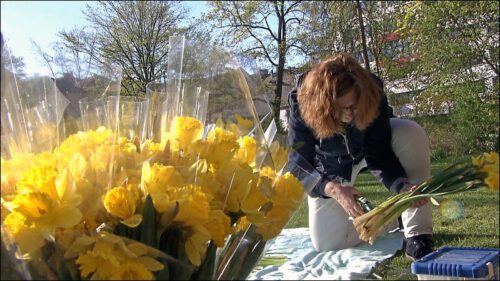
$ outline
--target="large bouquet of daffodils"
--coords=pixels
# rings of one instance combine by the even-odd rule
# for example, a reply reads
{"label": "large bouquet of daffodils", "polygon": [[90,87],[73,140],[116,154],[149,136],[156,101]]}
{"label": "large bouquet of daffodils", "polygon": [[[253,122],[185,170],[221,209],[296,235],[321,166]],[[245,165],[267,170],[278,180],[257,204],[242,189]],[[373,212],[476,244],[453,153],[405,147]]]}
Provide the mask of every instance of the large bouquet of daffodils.
{"label": "large bouquet of daffodils", "polygon": [[353,223],[359,233],[362,240],[372,244],[388,225],[396,219],[408,208],[415,202],[428,197],[432,202],[436,202],[434,197],[436,197],[482,188],[498,192],[499,188],[499,155],[495,152],[482,154],[469,160],[464,160],[454,164],[417,186],[415,190],[397,194],[381,204],[369,212],[355,219]]}
{"label": "large bouquet of daffodils", "polygon": [[[22,87],[12,87],[13,83],[21,83],[7,67],[3,68],[2,91],[9,87],[9,93],[2,102],[2,115],[5,101],[6,117],[2,116],[2,166],[1,176],[2,224],[2,257],[10,258],[24,279],[174,279],[245,279],[259,259],[267,241],[278,235],[303,200],[304,188],[315,183],[306,169],[287,165],[287,149],[276,140],[273,122],[264,130],[266,107],[253,102],[261,89],[250,60],[245,60],[218,48],[191,49],[201,44],[190,44],[181,37],[172,39],[166,80],[149,84],[146,98],[128,98],[119,96],[119,69],[106,67],[93,78],[87,88],[98,93],[89,100],[80,100],[81,122],[74,121],[69,127],[67,109],[70,102],[63,97],[52,80],[46,79],[41,103],[29,103],[23,99]],[[37,108],[42,114],[37,119],[48,126],[31,126],[35,119],[27,115]],[[102,80],[95,77],[108,77],[107,83],[94,83]]]}

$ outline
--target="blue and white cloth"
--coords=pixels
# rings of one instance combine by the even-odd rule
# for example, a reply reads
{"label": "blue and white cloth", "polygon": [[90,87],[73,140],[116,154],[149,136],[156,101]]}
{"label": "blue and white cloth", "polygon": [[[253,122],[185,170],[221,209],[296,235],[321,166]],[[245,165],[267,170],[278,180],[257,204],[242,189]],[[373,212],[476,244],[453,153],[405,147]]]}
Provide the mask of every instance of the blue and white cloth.
{"label": "blue and white cloth", "polygon": [[297,228],[293,229],[284,229],[281,234],[272,241],[269,241],[263,257],[265,259],[287,260],[282,265],[269,265],[263,268],[256,267],[247,279],[250,280],[341,280],[356,280],[364,278],[370,275],[373,270],[378,264],[394,255],[398,250],[402,249],[404,238],[403,232],[388,233],[378,238],[372,246],[367,243],[363,243],[351,248],[322,252],[315,251],[311,242],[308,228]]}

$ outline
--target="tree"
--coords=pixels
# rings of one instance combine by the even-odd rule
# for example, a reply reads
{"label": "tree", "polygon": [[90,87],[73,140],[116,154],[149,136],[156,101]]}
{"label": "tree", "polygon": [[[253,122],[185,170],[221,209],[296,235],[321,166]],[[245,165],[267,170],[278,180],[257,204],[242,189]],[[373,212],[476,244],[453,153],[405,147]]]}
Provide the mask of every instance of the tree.
{"label": "tree", "polygon": [[409,40],[412,49],[418,53],[418,65],[415,70],[414,79],[419,78],[426,83],[426,88],[418,97],[417,102],[429,113],[442,113],[444,109],[449,111],[453,124],[454,132],[460,142],[459,148],[461,153],[473,153],[488,150],[498,150],[498,88],[499,52],[499,26],[498,15],[499,3],[495,1],[479,1],[467,2],[446,1],[442,2],[409,2],[404,5],[404,12],[400,18],[400,27],[398,31]]}
{"label": "tree", "polygon": [[364,22],[363,17],[363,11],[362,4],[360,0],[356,0],[357,11],[358,17],[358,23],[359,23],[362,48],[363,59],[365,67],[370,72],[370,68],[368,54],[367,48],[366,37]]}
{"label": "tree", "polygon": [[[397,28],[393,13],[400,3],[396,2],[366,1],[311,1],[304,3],[304,10],[307,15],[303,25],[302,48],[307,50],[307,54],[311,61],[315,62],[340,52],[350,53],[368,69],[383,78],[388,78],[386,68],[393,66],[389,63],[396,60],[402,55],[401,51],[387,44],[386,38]],[[369,64],[374,62],[375,69]]]}
{"label": "tree", "polygon": [[281,0],[277,1],[209,1],[210,10],[207,18],[215,23],[216,28],[220,31],[219,40],[222,45],[231,47],[255,58],[259,61],[270,65],[276,69],[276,86],[272,103],[274,118],[279,130],[282,131],[280,120],[280,112],[284,70],[287,63],[287,56],[294,52],[302,52],[302,48],[298,44],[297,31],[304,19],[304,14],[301,8],[302,1],[288,1]]}
{"label": "tree", "polygon": [[17,79],[22,79],[26,78],[25,66],[24,59],[23,57],[14,55],[13,51],[10,49],[8,45],[4,43],[3,35],[1,36],[2,44],[2,51],[1,49],[2,57],[1,59],[2,69],[6,68],[5,69],[13,74],[14,72]]}
{"label": "tree", "polygon": [[98,62],[113,61],[121,65],[123,70],[122,91],[125,95],[135,95],[139,93],[145,93],[146,84],[163,76],[167,65],[168,43],[170,36],[178,35],[188,29],[181,27],[181,22],[186,16],[186,9],[180,5],[180,1],[104,1],[91,5],[87,5],[84,13],[91,27],[83,29],[76,28],[68,31],[61,31],[60,34],[63,45],[67,50],[88,56]]}
{"label": "tree", "polygon": [[346,52],[354,55],[359,54],[359,50],[357,40],[360,38],[356,28],[352,28],[358,26],[356,14],[357,12],[355,3],[346,1],[311,1],[304,3],[304,10],[307,16],[302,27],[301,40],[300,42],[303,49],[307,51],[307,56],[314,62],[319,61],[339,52]]}

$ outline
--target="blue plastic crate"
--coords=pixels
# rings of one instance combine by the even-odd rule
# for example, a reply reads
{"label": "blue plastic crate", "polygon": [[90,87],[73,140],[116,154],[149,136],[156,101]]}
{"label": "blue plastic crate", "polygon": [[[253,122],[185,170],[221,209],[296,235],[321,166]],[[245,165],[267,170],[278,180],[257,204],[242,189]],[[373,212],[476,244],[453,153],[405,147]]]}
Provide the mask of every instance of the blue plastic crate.
{"label": "blue plastic crate", "polygon": [[455,247],[443,247],[427,255],[421,259],[411,264],[411,272],[417,275],[419,280],[446,279],[450,280],[471,279],[483,279],[498,280],[499,260],[499,249],[489,248],[477,248]]}

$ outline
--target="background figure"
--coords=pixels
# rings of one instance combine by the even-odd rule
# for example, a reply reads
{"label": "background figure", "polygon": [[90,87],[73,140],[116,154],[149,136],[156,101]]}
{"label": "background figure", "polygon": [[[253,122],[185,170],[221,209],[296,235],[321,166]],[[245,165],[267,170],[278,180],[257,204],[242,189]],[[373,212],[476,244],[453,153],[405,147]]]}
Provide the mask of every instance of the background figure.
{"label": "background figure", "polygon": [[[430,160],[429,141],[423,128],[413,121],[395,118],[384,93],[382,81],[376,76],[370,73],[348,54],[340,53],[319,63],[299,78],[296,88],[289,94],[290,114],[288,133],[288,145],[297,149],[289,156],[292,162],[308,161],[322,175],[322,179],[308,195],[309,216],[309,224],[312,242],[317,251],[326,251],[351,247],[361,242],[351,220],[365,213],[356,200],[361,194],[354,186],[356,177],[363,168],[367,168],[393,193],[411,190],[430,176]],[[406,241],[406,255],[413,259],[418,259],[433,251],[432,232],[432,214],[430,204],[425,200],[420,200],[402,214],[402,219]]]}

